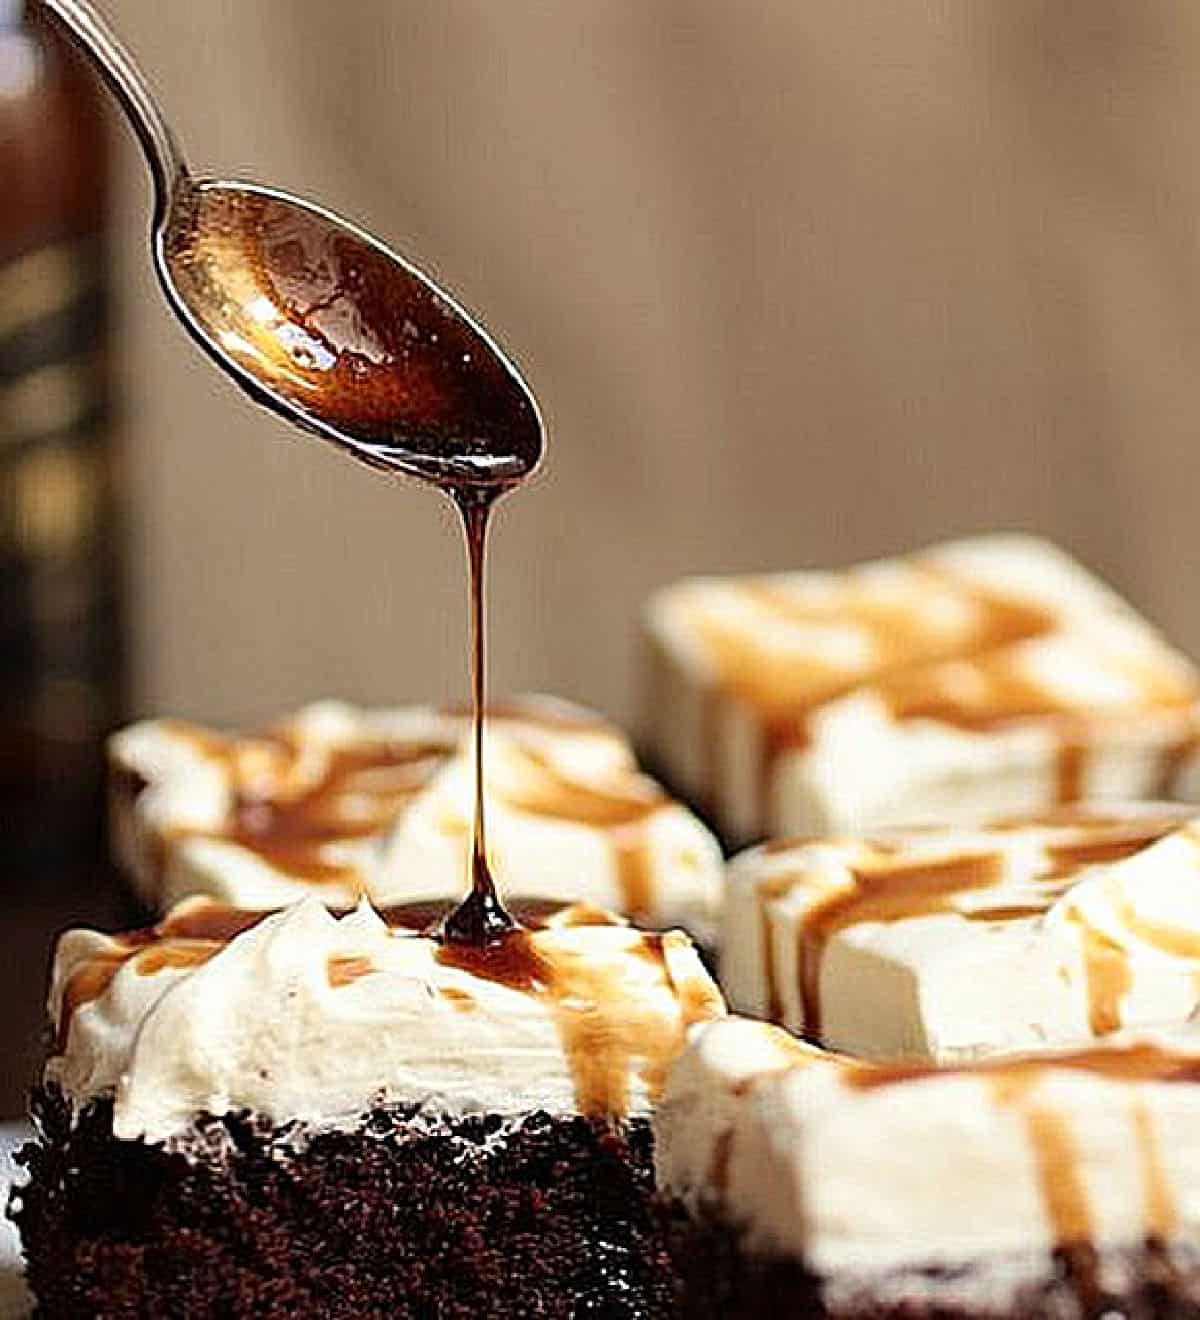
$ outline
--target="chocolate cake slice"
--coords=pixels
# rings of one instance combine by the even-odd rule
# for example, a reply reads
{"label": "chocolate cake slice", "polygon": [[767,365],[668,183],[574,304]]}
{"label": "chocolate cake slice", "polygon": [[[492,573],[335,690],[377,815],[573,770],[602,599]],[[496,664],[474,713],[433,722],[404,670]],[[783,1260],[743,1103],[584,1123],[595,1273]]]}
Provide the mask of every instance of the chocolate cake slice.
{"label": "chocolate cake slice", "polygon": [[312,899],[267,917],[193,898],[152,929],[114,937],[79,929],[60,938],[49,1001],[57,1041],[32,1105],[38,1137],[21,1155],[30,1179],[14,1192],[9,1212],[20,1227],[30,1281],[44,1316],[145,1316],[656,1317],[673,1312],[673,1276],[652,1204],[650,1111],[690,1025],[722,1014],[724,1005],[685,935],[642,933],[589,908],[542,909],[536,928],[521,928],[479,949],[453,945],[418,930],[430,913],[360,907],[340,917]]}
{"label": "chocolate cake slice", "polygon": [[809,1317],[842,1320],[1051,1320],[1159,1320],[1200,1314],[1200,1027],[1116,1038],[1082,1051],[1019,1057],[953,1067],[878,1065],[827,1054],[761,1022],[729,1018],[698,1028],[675,1067],[654,1121],[657,1165],[672,1252],[682,1280],[681,1311],[689,1320]]}

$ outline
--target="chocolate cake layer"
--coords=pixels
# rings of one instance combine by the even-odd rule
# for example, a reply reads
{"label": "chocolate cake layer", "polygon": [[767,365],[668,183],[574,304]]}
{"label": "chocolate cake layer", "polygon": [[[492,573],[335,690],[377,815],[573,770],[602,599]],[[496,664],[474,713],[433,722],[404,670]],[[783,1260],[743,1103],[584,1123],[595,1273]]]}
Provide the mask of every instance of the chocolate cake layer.
{"label": "chocolate cake layer", "polygon": [[[801,1317],[805,1320],[1193,1320],[1200,1315],[1200,1253],[1148,1240],[1133,1250],[1058,1249],[1045,1262],[1003,1255],[957,1268],[909,1268],[868,1276],[815,1276],[794,1259],[748,1251],[741,1231],[719,1217],[706,1213],[693,1217],[680,1206],[664,1205],[661,1210],[672,1258],[680,1276],[679,1313],[688,1320],[790,1320]],[[1009,1279],[1024,1279],[1014,1290]]]}
{"label": "chocolate cake layer", "polygon": [[37,1089],[31,1107],[40,1136],[20,1154],[31,1181],[14,1192],[8,1211],[21,1230],[31,1283],[46,1318],[107,1316],[410,1317],[414,1320],[487,1320],[491,1317],[595,1317],[648,1320],[673,1315],[673,1281],[662,1227],[652,1205],[651,1136],[644,1119],[612,1126],[578,1117],[444,1117],[409,1108],[376,1109],[353,1131],[306,1132],[295,1124],[275,1128],[242,1115],[198,1119],[183,1151],[112,1137],[112,1102],[96,1100],[75,1115],[55,1087]]}

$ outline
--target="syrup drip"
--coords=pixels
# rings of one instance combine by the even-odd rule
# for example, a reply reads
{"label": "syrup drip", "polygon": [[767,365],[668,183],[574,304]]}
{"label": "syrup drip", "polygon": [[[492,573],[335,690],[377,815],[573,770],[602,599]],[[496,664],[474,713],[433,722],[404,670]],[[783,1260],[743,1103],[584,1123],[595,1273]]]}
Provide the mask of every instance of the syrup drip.
{"label": "syrup drip", "polygon": [[443,928],[446,941],[482,945],[516,928],[501,902],[488,867],[483,801],[483,726],[485,675],[483,587],[487,526],[493,503],[531,474],[541,457],[543,431],[527,388],[487,338],[428,281],[372,242],[310,208],[251,189],[239,191],[198,186],[192,191],[166,260],[186,304],[204,318],[204,328],[238,364],[258,395],[282,399],[301,412],[310,427],[368,465],[389,473],[417,476],[439,487],[456,505],[463,522],[469,563],[476,794],[470,893]]}
{"label": "syrup drip", "polygon": [[475,770],[474,819],[471,855],[471,892],[444,924],[443,935],[447,942],[481,946],[516,930],[517,923],[503,906],[487,861],[484,797],[484,713],[486,700],[484,578],[487,527],[496,492],[461,490],[452,494],[462,517],[468,553],[471,629],[473,723],[472,730]]}

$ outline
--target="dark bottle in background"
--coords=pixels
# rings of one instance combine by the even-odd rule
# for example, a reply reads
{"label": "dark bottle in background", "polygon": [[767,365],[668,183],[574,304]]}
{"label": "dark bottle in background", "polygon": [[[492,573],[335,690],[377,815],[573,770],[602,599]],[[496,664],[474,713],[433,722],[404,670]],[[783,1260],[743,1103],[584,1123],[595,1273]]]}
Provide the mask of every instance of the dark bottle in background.
{"label": "dark bottle in background", "polygon": [[123,693],[118,488],[112,423],[108,334],[109,269],[105,241],[109,161],[106,110],[102,90],[65,41],[20,0],[0,0],[0,861],[27,873],[32,863],[41,891],[54,888],[60,864],[97,857],[101,833],[102,739],[120,717]]}

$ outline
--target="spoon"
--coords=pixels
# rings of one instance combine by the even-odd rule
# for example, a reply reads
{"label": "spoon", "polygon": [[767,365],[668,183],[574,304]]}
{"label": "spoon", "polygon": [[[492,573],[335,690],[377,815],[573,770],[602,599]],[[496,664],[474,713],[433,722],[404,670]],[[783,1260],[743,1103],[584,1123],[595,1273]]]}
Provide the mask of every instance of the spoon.
{"label": "spoon", "polygon": [[328,210],[280,190],[250,183],[193,177],[141,70],[88,0],[42,0],[114,92],[139,139],[153,178],[154,200],[151,242],[154,268],[169,304],[200,347],[258,403],[376,468],[424,479],[460,495],[470,488],[493,497],[528,478],[543,457],[544,432],[535,399],[514,365],[478,322],[430,278],[374,237]]}
{"label": "spoon", "polygon": [[140,69],[88,0],[41,0],[93,62],[120,102],[144,150],[155,186],[151,241],[153,265],[169,303],[201,348],[253,398],[284,419],[331,442],[372,467],[429,480],[453,499],[461,515],[468,548],[475,796],[470,893],[442,926],[445,940],[481,946],[515,928],[501,902],[487,862],[484,817],[485,638],[483,592],[486,531],[493,502],[534,472],[545,448],[542,422],[532,394],[511,362],[482,327],[427,276],[376,239],[326,209],[281,191],[247,183],[193,178]]}

